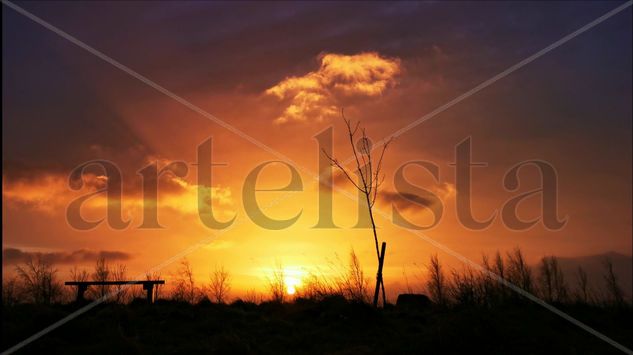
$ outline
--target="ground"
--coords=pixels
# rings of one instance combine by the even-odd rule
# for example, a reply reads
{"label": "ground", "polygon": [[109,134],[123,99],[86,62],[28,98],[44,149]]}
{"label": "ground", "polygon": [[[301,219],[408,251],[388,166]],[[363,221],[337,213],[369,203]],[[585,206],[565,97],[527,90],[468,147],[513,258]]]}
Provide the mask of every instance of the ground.
{"label": "ground", "polygon": [[[110,304],[100,305],[24,348],[22,353],[107,354],[147,353],[154,354],[241,353],[324,353],[347,354],[394,353],[549,353],[577,354],[619,353],[614,347],[539,306],[522,302],[489,309],[478,307],[439,308],[434,306],[416,310],[404,310],[393,307],[376,310],[367,305],[350,303],[337,298],[317,302],[301,300],[286,304],[266,303],[259,305],[241,302],[225,305],[206,303],[195,305],[160,300],[151,306],[140,301],[126,306]],[[77,305],[37,306],[32,304],[2,308],[2,349],[14,344],[75,310]],[[609,309],[585,306],[565,306],[564,311],[629,348],[633,346],[633,325],[631,308]]]}

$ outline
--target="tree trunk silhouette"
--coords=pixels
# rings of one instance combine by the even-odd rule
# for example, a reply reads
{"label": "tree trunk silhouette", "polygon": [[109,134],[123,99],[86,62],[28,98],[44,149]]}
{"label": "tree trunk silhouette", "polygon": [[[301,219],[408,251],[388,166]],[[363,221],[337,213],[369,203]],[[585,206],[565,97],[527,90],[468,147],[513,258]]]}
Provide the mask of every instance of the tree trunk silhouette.
{"label": "tree trunk silhouette", "polygon": [[[365,196],[369,217],[371,222],[378,264],[378,270],[376,278],[376,291],[374,299],[374,306],[377,306],[377,297],[379,285],[383,295],[383,307],[386,303],[386,295],[384,285],[382,278],[382,263],[384,260],[384,245],[382,254],[379,248],[379,241],[377,233],[377,228],[373,214],[373,207],[376,201],[379,188],[384,180],[384,175],[381,175],[382,161],[386,150],[391,140],[387,141],[383,144],[381,154],[376,162],[372,154],[373,147],[371,142],[367,137],[365,129],[358,126],[360,126],[360,122],[356,122],[352,128],[352,122],[345,117],[343,110],[341,110],[342,117],[347,127],[349,142],[351,146],[356,164],[358,175],[360,181],[356,182],[347,171],[345,166],[348,161],[340,162],[335,158],[331,156],[323,149],[323,152],[333,165],[339,169],[354,186],[358,190]],[[360,127],[361,134],[357,142],[354,142]]]}

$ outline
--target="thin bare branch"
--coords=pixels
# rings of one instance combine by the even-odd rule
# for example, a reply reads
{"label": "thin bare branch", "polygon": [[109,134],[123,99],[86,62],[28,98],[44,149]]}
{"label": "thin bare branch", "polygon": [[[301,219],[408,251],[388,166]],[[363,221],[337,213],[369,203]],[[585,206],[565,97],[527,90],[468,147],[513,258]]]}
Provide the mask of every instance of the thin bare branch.
{"label": "thin bare branch", "polygon": [[364,192],[363,188],[361,188],[349,174],[345,168],[341,165],[337,159],[330,156],[326,151],[322,149],[322,151],[326,157],[330,160],[331,164],[336,167],[343,172],[347,179],[359,190],[363,192]]}
{"label": "thin bare branch", "polygon": [[360,122],[361,121],[357,121],[353,129],[352,128],[351,120],[347,119],[344,114],[344,110],[342,108],[341,112],[343,119],[346,124],[348,131],[348,136],[349,140],[354,156],[361,180],[361,182],[365,189],[358,189],[367,194],[368,193],[367,184],[367,180],[365,174],[360,167],[365,167],[365,164],[361,164],[356,147],[354,140],[356,134],[359,128]]}

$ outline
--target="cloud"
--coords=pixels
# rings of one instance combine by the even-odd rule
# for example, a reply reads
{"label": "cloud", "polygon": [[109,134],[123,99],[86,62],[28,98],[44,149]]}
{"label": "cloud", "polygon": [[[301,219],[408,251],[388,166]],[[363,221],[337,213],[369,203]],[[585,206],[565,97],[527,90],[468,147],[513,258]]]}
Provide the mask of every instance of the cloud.
{"label": "cloud", "polygon": [[[416,194],[405,192],[385,191],[379,193],[379,199],[381,203],[392,205],[401,211],[412,210],[423,208],[430,208],[434,207],[434,203],[435,201],[430,194],[426,196],[421,196]],[[432,194],[433,194],[443,201],[449,198],[455,194],[455,186],[449,183],[443,183],[430,189]]]}
{"label": "cloud", "polygon": [[131,255],[125,252],[119,251],[95,251],[83,249],[70,252],[35,252],[25,251],[15,248],[5,248],[3,251],[3,264],[8,265],[26,262],[32,258],[41,258],[41,260],[52,264],[72,264],[93,262],[102,257],[109,261],[122,261],[131,259]]}
{"label": "cloud", "polygon": [[[40,172],[35,176],[14,178],[4,175],[3,180],[2,192],[3,198],[10,205],[24,206],[38,211],[51,213],[71,200],[70,190],[67,186],[68,182],[67,178],[58,173],[52,173]],[[96,186],[96,182],[100,180],[94,175],[85,173],[84,178],[87,190],[94,191]]]}
{"label": "cloud", "polygon": [[167,207],[183,213],[187,213],[194,214],[198,212],[198,189],[202,189],[205,195],[208,196],[211,194],[211,199],[207,198],[201,206],[202,212],[207,211],[213,206],[218,206],[225,207],[220,213],[224,212],[228,215],[232,215],[232,211],[230,211],[226,208],[233,205],[233,199],[231,189],[228,187],[216,186],[212,187],[192,184],[178,177],[172,177],[171,182],[178,185],[182,190],[178,193],[165,194],[159,198],[159,207]]}
{"label": "cloud", "polygon": [[367,52],[354,55],[347,55],[326,53],[319,56],[320,66],[317,71],[310,72],[302,76],[287,78],[267,90],[265,94],[273,96],[287,104],[284,111],[274,122],[279,124],[289,122],[321,121],[336,115],[340,111],[336,108],[342,104],[381,95],[385,90],[395,84],[395,77],[401,72],[400,59],[385,58],[374,52]]}
{"label": "cloud", "polygon": [[401,193],[388,191],[380,193],[380,200],[382,203],[394,205],[396,207],[400,210],[405,210],[417,208],[424,207],[430,208],[433,204],[433,200],[429,198],[410,193]]}
{"label": "cloud", "polygon": [[[89,173],[82,174],[83,188],[79,191],[73,191],[68,186],[69,181],[67,176],[60,172],[50,172],[40,171],[36,174],[25,177],[3,175],[3,200],[10,207],[27,208],[41,212],[53,214],[64,210],[70,202],[79,197],[106,187],[108,177]],[[212,198],[203,202],[203,209],[207,209],[212,205],[221,213],[232,215],[233,198],[231,188],[221,186],[200,186],[188,182],[172,174],[168,173],[160,176],[158,204],[158,208],[168,208],[182,214],[196,214],[198,210],[198,187],[208,192],[210,189]],[[143,206],[144,200],[140,181],[134,184],[130,183],[123,183],[122,205],[124,209],[133,209],[140,214],[140,210]],[[84,202],[85,208],[98,209],[105,208],[107,201],[107,194],[101,193]],[[147,199],[146,203],[155,203]]]}

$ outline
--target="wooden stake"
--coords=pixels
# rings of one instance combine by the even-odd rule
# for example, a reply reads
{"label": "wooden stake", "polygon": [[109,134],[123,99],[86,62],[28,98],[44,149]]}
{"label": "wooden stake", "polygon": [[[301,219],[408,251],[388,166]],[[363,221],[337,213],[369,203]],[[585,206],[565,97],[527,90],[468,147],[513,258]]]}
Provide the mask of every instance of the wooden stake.
{"label": "wooden stake", "polygon": [[385,255],[386,249],[386,242],[382,242],[381,251],[379,261],[378,270],[376,278],[376,284],[373,302],[374,307],[378,307],[378,300],[381,288],[382,286],[383,296],[383,305],[386,304],[386,299],[382,277],[382,272]]}

